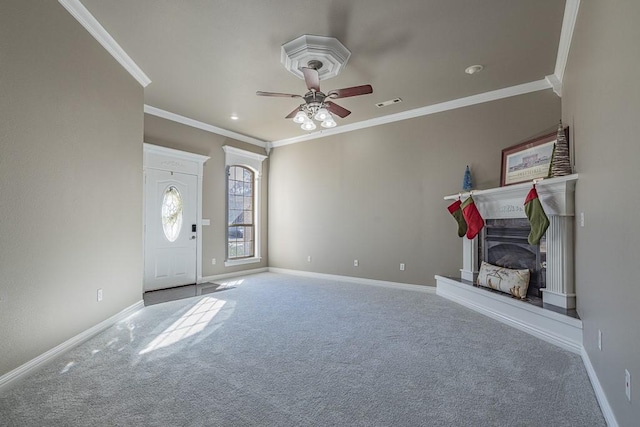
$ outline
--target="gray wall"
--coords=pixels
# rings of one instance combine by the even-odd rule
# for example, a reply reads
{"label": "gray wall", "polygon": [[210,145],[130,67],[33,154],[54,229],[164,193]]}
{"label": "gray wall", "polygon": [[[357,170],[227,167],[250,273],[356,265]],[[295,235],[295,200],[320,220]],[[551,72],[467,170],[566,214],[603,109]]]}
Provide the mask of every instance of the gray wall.
{"label": "gray wall", "polygon": [[[143,89],[75,20],[57,1],[3,1],[0,25],[0,229],[0,376],[142,299],[141,197],[142,181]],[[104,290],[104,302],[95,301],[98,287]]]}
{"label": "gray wall", "polygon": [[[203,217],[211,220],[211,226],[203,226],[203,250],[202,271],[203,277],[265,267],[268,265],[267,227],[267,210],[269,163],[269,159],[265,159],[262,166],[260,220],[261,224],[261,262],[225,268],[224,263],[226,256],[226,180],[225,154],[221,146],[227,145],[265,155],[265,150],[261,147],[232,139],[151,115],[145,114],[144,125],[144,134],[145,142],[157,145],[212,157],[205,163],[203,179]],[[216,258],[216,265],[212,265],[211,258]]]}
{"label": "gray wall", "polygon": [[[640,27],[640,1],[601,2],[597,1],[582,1],[565,74],[562,103],[563,121],[572,127],[572,143],[575,147],[575,161],[579,179],[576,189],[576,211],[585,213],[585,226],[576,228],[576,280],[578,309],[584,324],[584,345],[618,421],[621,426],[637,425],[640,417],[640,288],[638,281],[638,249],[640,245],[640,229],[637,216],[640,206],[638,195],[640,148],[640,87],[638,83]],[[624,392],[624,368],[632,374],[632,403],[627,402]],[[599,328],[603,334],[603,350],[598,351],[597,340]]]}
{"label": "gray wall", "polygon": [[[447,210],[443,196],[460,192],[465,166],[470,165],[477,189],[499,186],[502,149],[555,128],[560,117],[560,99],[549,90],[498,101],[276,148],[271,154],[269,244],[270,266],[284,268],[408,283],[434,285],[434,274],[460,276],[462,241],[457,236],[457,225]],[[401,272],[398,265],[406,263],[406,270]],[[358,259],[361,266],[353,267],[353,260]],[[312,263],[306,262],[310,254]]]}

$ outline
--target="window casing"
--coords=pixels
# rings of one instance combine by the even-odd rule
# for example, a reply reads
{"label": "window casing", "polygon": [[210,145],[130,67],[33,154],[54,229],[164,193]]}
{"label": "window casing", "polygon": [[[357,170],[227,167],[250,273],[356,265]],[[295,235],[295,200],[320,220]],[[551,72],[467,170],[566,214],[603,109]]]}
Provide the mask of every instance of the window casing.
{"label": "window casing", "polygon": [[225,162],[227,174],[226,211],[227,220],[226,229],[227,251],[225,263],[226,267],[261,262],[261,220],[260,204],[261,196],[261,190],[262,162],[268,157],[266,156],[226,145],[222,147],[225,153]]}

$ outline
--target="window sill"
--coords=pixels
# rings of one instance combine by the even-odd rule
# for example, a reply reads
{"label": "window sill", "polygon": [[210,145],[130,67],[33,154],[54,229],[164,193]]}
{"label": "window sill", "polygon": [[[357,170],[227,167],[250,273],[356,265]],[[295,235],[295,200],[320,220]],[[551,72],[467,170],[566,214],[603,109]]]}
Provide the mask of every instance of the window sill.
{"label": "window sill", "polygon": [[235,266],[249,264],[255,263],[259,263],[261,261],[261,257],[253,257],[251,258],[246,258],[235,260],[226,260],[224,264],[225,264],[225,267]]}

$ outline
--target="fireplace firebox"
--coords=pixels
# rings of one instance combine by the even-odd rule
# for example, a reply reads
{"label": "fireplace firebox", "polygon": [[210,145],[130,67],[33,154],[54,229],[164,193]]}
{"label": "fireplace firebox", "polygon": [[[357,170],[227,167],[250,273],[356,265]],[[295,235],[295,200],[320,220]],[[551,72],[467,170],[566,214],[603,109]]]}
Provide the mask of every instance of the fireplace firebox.
{"label": "fireplace firebox", "polygon": [[541,289],[546,288],[546,237],[542,238],[539,245],[531,245],[527,242],[530,231],[530,224],[526,218],[507,218],[505,219],[488,219],[480,235],[478,246],[478,258],[488,263],[502,267],[516,269],[528,269],[531,273],[527,297],[542,298]]}

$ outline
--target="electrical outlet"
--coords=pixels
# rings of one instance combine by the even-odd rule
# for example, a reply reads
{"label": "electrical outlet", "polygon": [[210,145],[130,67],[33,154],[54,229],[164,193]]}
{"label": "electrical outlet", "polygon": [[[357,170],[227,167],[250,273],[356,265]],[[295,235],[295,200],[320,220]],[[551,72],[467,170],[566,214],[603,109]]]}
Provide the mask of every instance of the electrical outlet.
{"label": "electrical outlet", "polygon": [[630,402],[631,400],[631,377],[629,372],[626,368],[625,371],[625,393],[628,401]]}
{"label": "electrical outlet", "polygon": [[629,370],[625,369],[624,372],[624,392],[627,396],[627,400],[631,403],[631,375],[629,372]]}
{"label": "electrical outlet", "polygon": [[103,289],[99,288],[101,289],[97,289],[97,301],[100,302],[103,300]]}
{"label": "electrical outlet", "polygon": [[584,212],[581,212],[580,215],[580,226],[583,227],[585,226],[585,217]]}
{"label": "electrical outlet", "polygon": [[400,271],[405,271],[405,265],[404,263],[400,263]]}
{"label": "electrical outlet", "polygon": [[311,255],[308,255],[307,260],[307,262],[311,262],[312,258]]}
{"label": "electrical outlet", "polygon": [[602,331],[600,330],[598,330],[598,348],[601,352],[602,350]]}
{"label": "electrical outlet", "polygon": [[216,258],[212,258],[211,260],[211,264],[214,265],[216,265],[217,261]]}
{"label": "electrical outlet", "polygon": [[353,264],[356,268],[357,267],[359,266],[359,261],[356,259]]}

